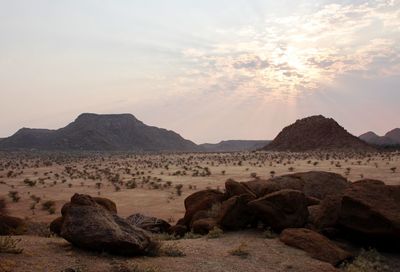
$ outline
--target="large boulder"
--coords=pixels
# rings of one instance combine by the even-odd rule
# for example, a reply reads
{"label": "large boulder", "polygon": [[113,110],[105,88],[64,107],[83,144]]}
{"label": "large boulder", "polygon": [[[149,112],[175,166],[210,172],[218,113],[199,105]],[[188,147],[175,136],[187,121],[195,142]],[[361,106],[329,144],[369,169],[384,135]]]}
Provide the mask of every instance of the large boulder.
{"label": "large boulder", "polygon": [[169,223],[164,220],[153,217],[146,216],[142,214],[138,213],[135,213],[125,219],[134,226],[151,232],[154,233],[160,233],[167,232],[171,226]]}
{"label": "large boulder", "polygon": [[0,235],[20,235],[26,232],[27,228],[26,222],[23,219],[16,217],[6,215],[2,214],[4,215],[0,215]]}
{"label": "large boulder", "polygon": [[342,196],[337,196],[331,195],[333,196],[328,196],[324,199],[323,199],[319,205],[308,206],[309,214],[309,222],[316,230],[321,231],[328,228],[332,228],[336,226],[339,218],[341,208]]}
{"label": "large boulder", "polygon": [[250,181],[245,182],[241,182],[241,184],[256,195],[256,197],[261,197],[265,195],[266,193],[270,191],[270,182],[267,180],[259,179],[255,179]]}
{"label": "large boulder", "polygon": [[63,208],[63,220],[61,228],[60,236],[76,246],[81,248],[99,251],[104,251],[116,254],[127,255],[140,255],[147,254],[152,250],[153,244],[149,235],[143,230],[134,226],[124,219],[120,217],[101,206],[91,197],[87,195],[75,194],[68,205]]}
{"label": "large boulder", "polygon": [[307,197],[313,197],[319,199],[323,199],[329,195],[338,195],[342,194],[344,190],[351,186],[351,183],[346,179],[340,175],[335,173],[319,171],[309,171],[311,172],[306,172],[290,174],[277,177],[268,180],[268,185],[265,185],[264,192],[266,194],[274,192],[279,190],[286,189],[290,189],[302,191]]}
{"label": "large boulder", "polygon": [[215,190],[207,189],[209,190],[204,190],[194,193],[186,198],[184,202],[185,207],[186,211],[184,216],[183,223],[189,228],[193,217],[197,212],[211,209],[214,204],[218,204],[222,202],[226,197],[222,192]]}
{"label": "large boulder", "polygon": [[279,239],[287,245],[301,249],[305,251],[312,257],[319,260],[331,263],[331,264],[336,266],[352,257],[352,254],[344,250],[339,247],[334,243],[327,238],[320,234],[311,230],[302,228],[290,228],[284,230],[280,235]]}
{"label": "large boulder", "polygon": [[247,205],[248,202],[254,199],[253,195],[243,194],[244,195],[235,196],[223,202],[221,206],[220,210],[217,216],[217,222],[223,229],[228,230],[237,230],[242,229],[253,223],[255,218],[254,214]]}
{"label": "large boulder", "polygon": [[109,199],[101,197],[93,197],[93,199],[96,203],[100,205],[107,210],[113,213],[117,214],[117,207],[115,203]]}
{"label": "large boulder", "polygon": [[204,218],[196,220],[192,224],[192,228],[191,230],[195,233],[202,234],[202,235],[206,234],[210,231],[216,227],[217,227],[217,223],[215,219],[213,218]]}
{"label": "large boulder", "polygon": [[352,237],[360,238],[366,242],[374,242],[392,244],[398,244],[400,240],[400,186],[392,186],[381,184],[377,182],[359,182],[347,189],[344,193],[341,203],[340,213],[338,222],[341,227],[350,232]]}
{"label": "large boulder", "polygon": [[253,211],[258,218],[273,229],[278,232],[286,228],[291,228],[302,227],[306,224],[308,217],[307,200],[303,192],[296,190],[285,189],[267,195],[261,198],[251,201],[247,205]]}
{"label": "large boulder", "polygon": [[225,193],[228,199],[229,198],[235,196],[243,195],[247,195],[255,199],[256,198],[257,198],[256,194],[249,188],[243,184],[235,181],[231,179],[228,179],[225,183]]}

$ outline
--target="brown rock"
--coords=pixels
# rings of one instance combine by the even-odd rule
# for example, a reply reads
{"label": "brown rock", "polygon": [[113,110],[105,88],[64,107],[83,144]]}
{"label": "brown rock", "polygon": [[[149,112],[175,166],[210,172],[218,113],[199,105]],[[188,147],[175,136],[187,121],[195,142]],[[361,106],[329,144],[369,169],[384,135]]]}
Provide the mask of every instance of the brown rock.
{"label": "brown rock", "polygon": [[109,199],[100,197],[93,197],[94,201],[98,204],[105,208],[107,210],[113,213],[117,214],[117,207],[115,203]]}
{"label": "brown rock", "polygon": [[171,226],[169,223],[164,220],[153,217],[146,216],[142,214],[138,213],[136,213],[126,218],[126,220],[134,226],[151,232],[154,233],[160,233],[167,232]]}
{"label": "brown rock", "polygon": [[324,229],[334,227],[336,226],[338,221],[341,207],[342,196],[329,196],[321,201],[320,205],[316,205],[308,207],[309,212],[310,216],[309,217],[309,221],[318,231],[322,231]]}
{"label": "brown rock", "polygon": [[230,198],[222,203],[221,208],[217,217],[217,222],[223,229],[230,230],[237,230],[242,229],[253,223],[255,217],[254,214],[247,205],[249,201],[254,199],[252,195],[243,194],[245,195],[235,196]]}
{"label": "brown rock", "polygon": [[182,237],[184,236],[187,231],[188,233],[188,229],[185,225],[177,224],[175,225],[170,227],[170,230],[169,228],[168,233],[174,235],[178,237]]}
{"label": "brown rock", "polygon": [[241,182],[241,184],[251,191],[257,196],[255,197],[260,197],[264,196],[269,189],[270,184],[269,181],[260,179],[257,179],[253,180],[245,182]]}
{"label": "brown rock", "polygon": [[214,218],[202,218],[204,219],[199,219],[193,222],[192,227],[192,231],[195,233],[202,234],[202,235],[206,234],[215,227],[217,226],[217,224]]}
{"label": "brown rock", "polygon": [[189,227],[193,217],[197,212],[204,210],[209,210],[215,203],[221,203],[225,199],[225,195],[221,192],[216,190],[204,190],[195,193],[187,197],[184,202],[186,211],[184,218],[184,224]]}
{"label": "brown rock", "polygon": [[60,235],[63,222],[63,217],[59,217],[57,218],[50,223],[50,231],[53,233],[57,234],[59,237]]}
{"label": "brown rock", "polygon": [[229,198],[235,196],[244,195],[248,195],[253,198],[257,198],[256,194],[251,190],[247,187],[242,184],[231,179],[230,179],[225,182],[226,198]]}
{"label": "brown rock", "polygon": [[308,215],[307,204],[305,195],[301,191],[285,189],[287,190],[282,190],[272,193],[248,203],[249,208],[253,210],[257,218],[261,220],[276,231],[280,231],[286,228],[295,227],[303,227],[307,221]]}
{"label": "brown rock", "polygon": [[307,252],[312,257],[319,260],[331,263],[333,265],[337,266],[342,262],[352,257],[352,254],[344,250],[339,247],[334,243],[327,238],[320,234],[311,230],[302,228],[296,229],[285,229],[280,235],[280,240],[287,245],[301,249]]}
{"label": "brown rock", "polygon": [[389,244],[397,244],[400,239],[400,186],[394,186],[384,185],[374,182],[361,182],[353,185],[345,191],[342,199],[339,219],[339,223],[342,227],[351,232],[358,235],[366,241],[376,240],[378,242],[389,242]]}
{"label": "brown rock", "polygon": [[94,199],[87,195],[83,195],[75,194],[71,199],[70,205],[63,211],[65,212],[60,235],[62,237],[78,247],[98,251],[104,251],[117,254],[126,255],[139,255],[148,254],[153,245],[152,241],[145,231],[132,225],[124,219],[119,217],[114,213],[107,210],[103,207],[96,203]]}

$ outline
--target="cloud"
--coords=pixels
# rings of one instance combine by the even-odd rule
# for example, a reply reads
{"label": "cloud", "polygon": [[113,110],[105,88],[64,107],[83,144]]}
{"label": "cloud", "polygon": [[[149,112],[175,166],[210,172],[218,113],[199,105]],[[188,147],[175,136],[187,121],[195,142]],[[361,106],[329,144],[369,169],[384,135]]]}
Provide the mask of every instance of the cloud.
{"label": "cloud", "polygon": [[215,91],[223,91],[245,95],[258,95],[271,98],[281,98],[294,97],[333,84],[338,75],[349,73],[360,73],[365,77],[380,77],[400,74],[400,1],[368,1],[360,4],[327,4],[308,14],[295,14],[290,16],[269,18],[261,24],[246,26],[240,29],[220,29],[216,32],[221,34],[221,40],[215,42],[206,49],[187,48],[183,52],[183,56],[189,63],[190,69],[185,69],[182,76],[178,79],[176,87],[192,86],[198,90]]}

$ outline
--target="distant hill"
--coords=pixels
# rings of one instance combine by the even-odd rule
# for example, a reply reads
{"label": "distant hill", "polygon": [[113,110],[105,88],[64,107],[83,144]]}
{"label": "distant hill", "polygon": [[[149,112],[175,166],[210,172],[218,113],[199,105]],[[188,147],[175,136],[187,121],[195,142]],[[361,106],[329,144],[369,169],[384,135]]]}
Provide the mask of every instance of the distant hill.
{"label": "distant hill", "polygon": [[385,134],[385,137],[387,137],[393,140],[395,143],[400,144],[400,128],[396,128],[390,131]]}
{"label": "distant hill", "polygon": [[200,146],[204,151],[209,152],[225,152],[246,151],[250,151],[259,149],[265,146],[271,142],[272,141],[264,140],[228,140],[226,141],[222,141],[216,144],[209,144],[211,143],[201,144]]}
{"label": "distant hill", "polygon": [[371,131],[363,134],[359,136],[360,139],[372,145],[374,145],[380,148],[389,149],[400,149],[400,129],[396,128],[388,132],[383,136],[380,136],[375,133]]}
{"label": "distant hill", "polygon": [[196,151],[200,149],[196,144],[183,138],[178,134],[172,131],[147,125],[140,121],[130,114],[109,114],[103,115],[97,114],[85,113],[78,116],[76,120],[65,127],[57,130],[37,129],[22,128],[13,135],[0,141],[0,149],[27,149],[50,150],[87,150],[100,151],[105,150],[128,151]]}
{"label": "distant hill", "polygon": [[317,115],[298,120],[293,124],[285,127],[271,143],[263,148],[264,150],[279,151],[292,151],[296,152],[318,150],[368,151],[375,149],[358,138],[349,133],[332,118],[326,118],[321,115]]}

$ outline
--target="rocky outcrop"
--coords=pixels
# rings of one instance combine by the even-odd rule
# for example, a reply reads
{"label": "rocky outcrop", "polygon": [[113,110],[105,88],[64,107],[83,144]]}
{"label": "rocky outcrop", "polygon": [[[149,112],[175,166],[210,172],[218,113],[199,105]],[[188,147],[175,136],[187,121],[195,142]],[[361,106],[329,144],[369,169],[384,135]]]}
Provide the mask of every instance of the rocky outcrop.
{"label": "rocky outcrop", "polygon": [[247,204],[250,209],[256,214],[259,219],[276,231],[280,231],[286,228],[291,228],[302,227],[306,224],[308,217],[307,201],[305,196],[301,191],[295,190],[285,189],[267,195],[261,198],[252,201]]}

